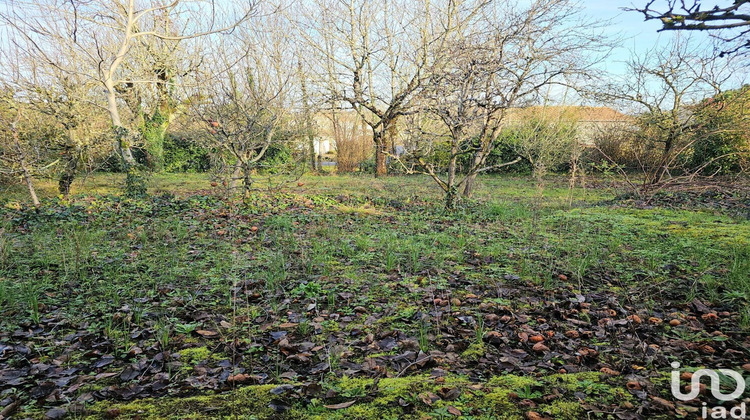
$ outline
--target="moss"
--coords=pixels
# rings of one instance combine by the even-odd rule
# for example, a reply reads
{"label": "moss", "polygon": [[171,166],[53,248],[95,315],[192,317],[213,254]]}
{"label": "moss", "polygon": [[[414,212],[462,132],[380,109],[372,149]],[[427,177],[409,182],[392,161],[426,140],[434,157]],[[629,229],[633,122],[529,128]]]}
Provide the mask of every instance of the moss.
{"label": "moss", "polygon": [[180,359],[183,363],[191,365],[195,365],[201,362],[206,361],[212,361],[219,360],[222,358],[211,351],[206,347],[199,347],[187,348],[179,351]]}
{"label": "moss", "polygon": [[269,407],[272,397],[269,391],[276,385],[262,385],[243,388],[229,394],[213,394],[182,398],[166,398],[137,400],[129,403],[119,404],[112,404],[105,401],[97,403],[91,408],[87,418],[92,419],[106,417],[107,410],[116,410],[119,414],[118,418],[123,419],[133,418],[144,419],[197,419],[209,417],[216,418],[233,418],[252,415],[257,418],[298,418],[299,412],[288,411],[281,417]]}
{"label": "moss", "polygon": [[581,418],[583,411],[581,405],[577,402],[558,400],[548,405],[541,405],[539,408],[543,413],[548,414],[553,418],[558,419],[574,419]]}
{"label": "moss", "polygon": [[506,388],[512,390],[520,390],[529,387],[539,386],[539,382],[533,377],[525,377],[513,375],[504,375],[491,378],[487,383],[487,387],[497,387]]}
{"label": "moss", "polygon": [[581,373],[569,374],[560,374],[550,375],[546,380],[551,384],[557,386],[568,391],[573,392],[581,390],[583,381],[599,382],[602,375],[598,372],[579,372]]}
{"label": "moss", "polygon": [[469,361],[478,361],[485,354],[486,350],[484,343],[480,342],[474,342],[460,355],[465,359]]}
{"label": "moss", "polygon": [[484,395],[480,404],[479,407],[484,408],[496,413],[509,413],[516,410],[518,404],[510,398],[509,395],[512,391],[509,389],[505,389],[497,388]]}
{"label": "moss", "polygon": [[[568,390],[561,398],[551,403],[539,405],[539,410],[557,419],[578,419],[583,411],[582,406],[572,395],[573,390],[592,390],[626,398],[627,392],[622,388],[610,386],[601,382],[601,376],[597,373],[554,375],[539,379],[512,375],[493,377],[480,390],[465,376],[449,375],[438,381],[426,374],[402,378],[385,378],[378,381],[375,398],[368,402],[367,395],[373,392],[373,380],[368,378],[353,378],[343,377],[329,386],[337,392],[339,399],[332,401],[314,399],[306,403],[302,400],[291,400],[286,402],[293,405],[287,412],[277,413],[268,404],[276,397],[269,392],[276,385],[264,385],[241,388],[225,394],[213,394],[184,398],[147,399],[121,404],[102,402],[93,405],[88,418],[103,418],[109,409],[117,409],[121,418],[160,419],[236,418],[265,419],[419,419],[435,417],[433,413],[450,405],[480,418],[523,419],[526,412],[511,394],[530,387],[561,388]],[[458,400],[449,402],[440,400],[429,406],[422,402],[418,395],[429,392],[440,395],[442,388],[458,388],[463,392]],[[339,410],[325,408],[325,404],[355,400],[355,405]],[[409,409],[402,407],[403,400],[409,402]]]}

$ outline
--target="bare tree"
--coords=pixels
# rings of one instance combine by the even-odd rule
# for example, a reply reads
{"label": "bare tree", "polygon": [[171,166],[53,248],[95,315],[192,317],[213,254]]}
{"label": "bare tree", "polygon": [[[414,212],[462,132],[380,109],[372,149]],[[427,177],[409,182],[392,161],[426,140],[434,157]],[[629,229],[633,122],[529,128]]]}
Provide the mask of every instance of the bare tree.
{"label": "bare tree", "polygon": [[375,148],[375,172],[377,176],[387,175],[386,159],[398,119],[409,113],[414,99],[429,77],[429,69],[437,56],[436,52],[461,23],[456,17],[465,17],[479,11],[488,1],[425,0],[421,1],[391,0],[376,2],[365,0],[315,0],[306,11],[306,20],[300,23],[300,34],[307,42],[313,55],[318,59],[319,79],[334,106],[355,109],[371,129]]}
{"label": "bare tree", "polygon": [[671,180],[674,170],[681,165],[681,158],[698,139],[693,135],[697,129],[694,105],[707,96],[712,96],[720,92],[733,75],[732,58],[717,59],[709,55],[699,56],[696,52],[698,48],[688,39],[678,39],[666,48],[653,50],[641,55],[634,55],[628,63],[628,70],[624,76],[611,82],[599,94],[602,99],[611,101],[638,114],[638,124],[633,127],[635,137],[642,146],[643,154],[639,155],[640,166],[644,176],[640,192],[645,192],[661,188],[662,184]]}
{"label": "bare tree", "polygon": [[22,138],[21,129],[22,119],[25,115],[23,104],[19,103],[12,89],[4,85],[0,94],[0,173],[9,176],[20,176],[27,188],[33,204],[36,208],[41,205],[34,186],[34,164],[36,160],[32,157],[33,153],[33,146]]}
{"label": "bare tree", "polygon": [[[122,118],[120,97],[123,87],[139,83],[154,84],[165,83],[158,73],[136,74],[129,72],[124,64],[133,58],[132,53],[140,43],[153,39],[168,41],[179,41],[199,38],[232,30],[240,23],[248,19],[252,10],[252,2],[238,14],[219,9],[214,1],[148,0],[94,0],[83,3],[75,1],[46,0],[33,2],[18,1],[13,3],[0,18],[28,40],[28,49],[39,61],[71,74],[76,74],[96,82],[103,87],[107,110],[112,124],[116,148],[128,177],[130,187],[144,189],[142,178],[136,170],[137,164],[132,152],[132,147],[137,135]],[[72,67],[70,61],[62,61],[53,53],[62,47],[84,60],[84,65]],[[173,21],[185,22],[180,33],[175,33],[147,22],[163,21],[166,15]]]}
{"label": "bare tree", "polygon": [[[536,0],[526,7],[504,4],[486,8],[466,28],[467,32],[461,33],[449,42],[441,52],[442,57],[431,70],[430,82],[424,92],[422,106],[442,123],[447,133],[449,152],[446,178],[442,179],[417,148],[412,153],[422,170],[429,174],[446,193],[446,207],[453,208],[458,200],[458,190],[462,185],[465,198],[472,195],[476,175],[517,161],[486,166],[487,160],[499,135],[504,127],[509,109],[533,103],[541,97],[542,88],[555,84],[569,85],[592,68],[594,61],[586,54],[602,47],[594,25],[576,20],[577,12],[575,5],[567,0]],[[469,163],[463,178],[458,178],[457,163],[463,155]]]}
{"label": "bare tree", "polygon": [[192,113],[201,120],[212,144],[229,154],[231,168],[227,168],[231,178],[229,185],[234,187],[240,180],[246,194],[254,187],[256,173],[263,168],[263,159],[269,149],[275,145],[291,142],[300,137],[299,133],[286,133],[282,130],[291,129],[292,110],[298,71],[296,66],[288,64],[292,58],[293,47],[289,32],[281,30],[279,16],[266,16],[263,20],[277,29],[264,31],[256,30],[251,31],[239,30],[237,36],[227,39],[218,40],[197,82],[191,105]]}
{"label": "bare tree", "polygon": [[660,20],[662,24],[660,31],[709,31],[718,33],[718,37],[732,46],[722,51],[722,56],[726,54],[733,54],[743,50],[748,51],[750,47],[750,0],[734,0],[731,5],[722,6],[716,5],[703,8],[700,0],[650,0],[642,7],[629,8],[625,10],[641,12],[646,20]]}
{"label": "bare tree", "polygon": [[[61,132],[59,136],[49,136],[46,146],[49,152],[58,151],[61,162],[58,181],[59,194],[66,196],[70,193],[71,186],[77,174],[90,158],[104,152],[100,140],[109,126],[96,104],[95,86],[88,80],[75,73],[67,73],[54,66],[48,66],[38,62],[22,48],[17,46],[18,39],[9,38],[9,42],[14,44],[15,48],[8,47],[0,52],[6,64],[0,71],[3,79],[13,87],[23,99],[28,109],[46,116],[46,125],[56,125]],[[58,51],[58,60],[62,61],[65,54]],[[67,59],[76,59],[73,55],[67,54]]]}

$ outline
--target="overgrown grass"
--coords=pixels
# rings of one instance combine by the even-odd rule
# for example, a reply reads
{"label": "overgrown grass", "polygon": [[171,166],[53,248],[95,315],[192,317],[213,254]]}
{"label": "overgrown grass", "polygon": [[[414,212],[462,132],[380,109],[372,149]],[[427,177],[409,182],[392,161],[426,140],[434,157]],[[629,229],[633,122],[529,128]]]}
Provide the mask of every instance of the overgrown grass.
{"label": "overgrown grass", "polygon": [[[615,293],[620,304],[659,305],[665,300],[689,302],[696,298],[725,305],[740,313],[738,329],[750,329],[750,221],[711,211],[652,209],[646,210],[600,205],[614,196],[614,191],[569,189],[565,180],[552,179],[541,195],[532,180],[512,177],[482,177],[477,197],[455,213],[444,212],[440,192],[425,177],[395,177],[385,178],[322,176],[304,178],[301,185],[283,193],[259,193],[242,200],[194,192],[211,187],[205,176],[184,174],[153,177],[153,194],[167,191],[172,194],[141,200],[127,200],[115,195],[121,176],[96,174],[77,187],[82,193],[65,202],[54,197],[53,185],[39,185],[45,206],[38,211],[23,208],[23,191],[6,191],[0,198],[0,322],[0,331],[28,330],[51,319],[61,324],[48,336],[49,341],[83,329],[106,341],[101,348],[118,359],[127,360],[136,341],[163,351],[192,350],[189,367],[169,374],[173,382],[186,379],[197,355],[205,356],[207,346],[196,339],[196,330],[220,330],[245,349],[242,368],[280,378],[288,367],[283,353],[269,349],[257,339],[273,325],[286,324],[315,345],[324,346],[329,367],[321,376],[339,378],[343,350],[328,342],[337,334],[364,335],[392,329],[415,337],[415,352],[445,349],[447,320],[432,314],[442,298],[455,311],[471,287],[498,291],[487,304],[527,310],[529,303],[504,300],[501,289],[522,283],[545,289],[604,290]],[[468,327],[469,337],[457,341],[455,350],[474,363],[490,348],[482,341],[486,328],[478,311],[480,322]],[[33,348],[35,358],[49,362],[65,352],[64,347],[51,344]],[[325,416],[331,412],[316,407],[304,409],[305,416]],[[377,414],[394,414],[387,406],[366,408]],[[570,407],[574,414],[557,413],[559,418],[576,418],[580,406]],[[219,350],[211,363],[235,356]],[[338,315],[315,321],[318,313]],[[136,407],[122,406],[123,412],[136,413]],[[490,389],[488,395],[508,393]],[[350,356],[363,363],[365,356]]]}

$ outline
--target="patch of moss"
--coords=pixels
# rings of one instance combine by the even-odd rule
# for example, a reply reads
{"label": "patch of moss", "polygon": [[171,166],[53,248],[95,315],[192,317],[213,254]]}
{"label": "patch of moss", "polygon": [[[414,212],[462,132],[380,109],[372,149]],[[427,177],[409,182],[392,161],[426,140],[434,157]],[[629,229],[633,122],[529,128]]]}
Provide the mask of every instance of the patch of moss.
{"label": "patch of moss", "polygon": [[198,419],[210,417],[215,418],[233,418],[247,416],[253,416],[248,418],[295,418],[286,414],[300,414],[287,412],[284,416],[280,416],[269,407],[273,395],[269,392],[276,385],[259,385],[240,389],[228,394],[213,394],[182,398],[170,398],[144,399],[122,404],[113,404],[105,401],[97,403],[91,407],[87,419],[94,419],[106,417],[111,417],[112,413],[117,413],[117,419]]}
{"label": "patch of moss", "polygon": [[186,364],[191,365],[195,365],[201,362],[206,361],[214,361],[222,359],[220,356],[210,351],[207,347],[203,346],[204,347],[194,347],[183,349],[179,351],[180,357],[180,361]]}
{"label": "patch of moss", "polygon": [[[163,419],[233,418],[266,419],[418,419],[440,417],[443,409],[450,405],[475,418],[523,419],[526,410],[518,405],[518,398],[511,394],[527,388],[545,388],[545,392],[552,387],[568,390],[560,399],[539,406],[538,410],[557,419],[578,419],[584,410],[579,401],[571,395],[573,390],[584,390],[594,384],[599,391],[606,390],[614,395],[624,395],[628,392],[619,387],[612,387],[602,382],[602,377],[597,372],[580,374],[554,375],[538,379],[512,375],[493,377],[481,389],[464,376],[450,375],[438,380],[427,375],[420,375],[402,378],[386,378],[379,380],[375,389],[373,379],[343,377],[327,385],[337,392],[338,398],[332,401],[314,399],[307,402],[301,400],[284,400],[291,406],[289,410],[277,413],[268,405],[277,397],[270,392],[276,385],[263,385],[240,388],[225,394],[213,394],[184,398],[145,399],[121,404],[99,402],[91,408],[88,418],[101,418],[113,410],[119,414],[118,418]],[[423,402],[419,395],[429,392],[440,395],[447,388],[458,388],[461,392],[459,399],[452,401],[439,400],[428,406]],[[354,405],[341,409],[326,408],[325,405],[354,400]],[[366,395],[375,393],[374,398],[370,400]]]}
{"label": "patch of moss", "polygon": [[486,350],[485,346],[483,342],[474,342],[460,355],[465,359],[469,361],[478,361],[485,354]]}
{"label": "patch of moss", "polygon": [[506,388],[512,391],[523,389],[527,387],[539,386],[539,382],[535,378],[513,375],[504,375],[502,376],[497,376],[490,379],[487,383],[487,387],[495,387]]}
{"label": "patch of moss", "polygon": [[547,414],[556,419],[571,419],[580,418],[583,413],[583,409],[579,403],[570,401],[558,400],[548,405],[541,405],[539,408],[543,414]]}
{"label": "patch of moss", "polygon": [[599,382],[602,375],[598,372],[582,372],[574,374],[560,374],[550,375],[546,381],[553,385],[561,388],[567,391],[573,392],[581,390],[584,381]]}

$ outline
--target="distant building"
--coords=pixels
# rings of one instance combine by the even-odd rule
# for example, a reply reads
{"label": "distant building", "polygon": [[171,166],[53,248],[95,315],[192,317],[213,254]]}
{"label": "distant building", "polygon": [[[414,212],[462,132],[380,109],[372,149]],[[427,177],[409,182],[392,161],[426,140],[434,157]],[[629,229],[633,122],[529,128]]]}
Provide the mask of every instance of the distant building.
{"label": "distant building", "polygon": [[323,155],[328,153],[332,151],[332,141],[328,138],[322,137],[317,135],[314,140],[314,150],[316,155]]}
{"label": "distant building", "polygon": [[577,127],[580,143],[586,145],[592,145],[598,134],[617,129],[626,128],[634,124],[634,118],[608,107],[566,106],[533,106],[525,108],[516,108],[509,111],[506,120],[509,126],[520,124],[536,118],[552,122],[563,121],[575,123]]}

